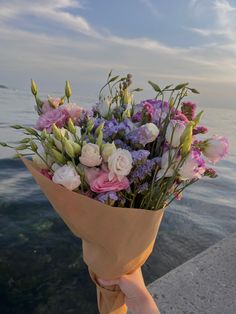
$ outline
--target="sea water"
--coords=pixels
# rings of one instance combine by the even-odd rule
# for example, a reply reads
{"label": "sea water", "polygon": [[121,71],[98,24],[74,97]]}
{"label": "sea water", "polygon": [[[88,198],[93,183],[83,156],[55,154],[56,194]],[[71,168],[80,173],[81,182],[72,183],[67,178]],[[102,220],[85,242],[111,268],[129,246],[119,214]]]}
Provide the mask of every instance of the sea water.
{"label": "sea water", "polygon": [[[0,148],[0,313],[29,314],[47,313],[51,314],[80,313],[97,313],[95,288],[90,279],[82,257],[81,241],[72,234],[55,212],[21,161],[11,159],[13,152],[7,149]],[[236,208],[235,204],[236,154],[235,136],[236,132],[236,110],[209,107],[202,108],[205,112],[203,120],[209,128],[209,135],[216,134],[228,136],[230,143],[230,151],[228,157],[217,165],[216,169],[219,175],[216,179],[204,179],[187,189],[182,200],[178,202],[173,202],[166,211],[154,249],[152,254],[143,268],[144,277],[147,284],[161,276],[202,251],[229,234],[236,231]],[[32,96],[28,93],[21,91],[6,89],[0,89],[0,140],[15,144],[17,140],[21,138],[20,132],[8,127],[13,124],[21,124],[33,126],[37,117]],[[80,103],[84,103],[88,106],[92,103],[90,99],[82,98]]]}

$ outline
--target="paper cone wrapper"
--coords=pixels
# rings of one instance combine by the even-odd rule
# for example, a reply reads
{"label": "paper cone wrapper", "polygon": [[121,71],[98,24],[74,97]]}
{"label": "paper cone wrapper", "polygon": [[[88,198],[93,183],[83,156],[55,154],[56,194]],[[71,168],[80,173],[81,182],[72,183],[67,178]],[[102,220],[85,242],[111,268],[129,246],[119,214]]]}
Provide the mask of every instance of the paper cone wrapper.
{"label": "paper cone wrapper", "polygon": [[89,269],[90,276],[97,286],[97,297],[99,312],[102,314],[122,314],[127,312],[127,308],[124,302],[124,296],[117,286],[103,288],[97,283],[97,278],[108,280],[116,279],[125,274],[129,274],[143,265],[151,253],[164,211],[163,209],[155,211],[142,209],[114,207],[106,205],[90,198],[66,189],[50,180],[41,174],[35,165],[29,160],[22,158],[22,160],[56,211],[64,221],[74,235],[82,239],[83,245],[83,258]]}

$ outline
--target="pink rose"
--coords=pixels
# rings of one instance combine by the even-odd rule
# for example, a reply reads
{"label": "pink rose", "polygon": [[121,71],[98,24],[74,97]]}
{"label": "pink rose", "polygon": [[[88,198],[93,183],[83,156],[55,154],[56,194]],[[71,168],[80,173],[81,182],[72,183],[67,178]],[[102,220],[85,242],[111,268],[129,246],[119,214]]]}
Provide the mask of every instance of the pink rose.
{"label": "pink rose", "polygon": [[63,105],[62,108],[65,109],[71,119],[75,122],[80,118],[82,113],[83,113],[84,109],[83,108],[79,106],[74,103],[68,103],[70,104]]}
{"label": "pink rose", "polygon": [[57,127],[61,128],[64,127],[65,124],[68,118],[68,115],[66,111],[60,108],[58,109],[53,109],[55,110],[48,111],[40,116],[37,121],[36,125],[36,129],[41,130],[46,129],[47,131],[47,132],[51,133],[51,128],[53,123],[55,123]]}
{"label": "pink rose", "polygon": [[228,152],[228,145],[229,147],[228,139],[222,136],[219,136],[215,135],[210,139],[205,141],[205,146],[203,150],[203,154],[207,157],[208,160],[214,164],[226,156]]}
{"label": "pink rose", "polygon": [[129,187],[129,182],[127,178],[125,176],[120,182],[116,176],[113,176],[112,180],[109,180],[109,175],[107,172],[101,171],[100,172],[99,176],[96,177],[90,185],[91,190],[94,192],[99,193],[111,191],[117,192],[118,191],[126,189]]}

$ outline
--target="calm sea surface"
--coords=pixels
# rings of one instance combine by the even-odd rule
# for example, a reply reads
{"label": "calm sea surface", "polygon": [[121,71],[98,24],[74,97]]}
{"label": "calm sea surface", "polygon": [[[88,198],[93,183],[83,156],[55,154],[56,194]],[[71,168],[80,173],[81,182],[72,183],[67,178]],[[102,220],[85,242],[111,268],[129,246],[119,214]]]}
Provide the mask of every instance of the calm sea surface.
{"label": "calm sea surface", "polygon": [[[0,313],[29,314],[46,313],[50,314],[81,313],[97,313],[95,289],[89,278],[86,267],[82,260],[81,242],[78,238],[74,237],[57,215],[28,172],[20,161],[10,159],[13,154],[10,150],[0,148]],[[236,208],[235,204],[236,186],[236,147],[235,143],[236,125],[236,110],[205,108],[200,108],[205,110],[204,120],[209,128],[211,134],[221,134],[228,137],[231,145],[229,156],[217,166],[219,176],[216,180],[204,179],[187,190],[182,201],[174,203],[166,211],[154,250],[143,269],[146,284],[151,282],[202,251],[229,234],[236,231]],[[8,128],[12,124],[24,124],[33,125],[37,117],[32,96],[27,92],[0,89],[0,141],[16,142],[19,136],[15,130]],[[89,99],[81,99],[89,106]]]}

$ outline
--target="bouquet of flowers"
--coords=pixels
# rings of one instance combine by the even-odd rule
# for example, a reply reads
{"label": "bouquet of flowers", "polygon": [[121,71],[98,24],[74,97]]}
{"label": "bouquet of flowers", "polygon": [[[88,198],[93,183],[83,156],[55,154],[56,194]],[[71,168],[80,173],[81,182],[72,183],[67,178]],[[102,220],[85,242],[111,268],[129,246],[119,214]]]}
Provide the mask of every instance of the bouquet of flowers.
{"label": "bouquet of flowers", "polygon": [[[0,142],[2,146],[14,148],[29,170],[55,209],[75,235],[83,239],[83,256],[91,276],[97,287],[98,306],[100,313],[127,313],[123,295],[117,286],[103,288],[98,284],[97,277],[109,280],[131,272],[144,264],[152,250],[165,208],[174,200],[180,200],[185,188],[206,176],[213,178],[217,176],[216,171],[207,165],[207,161],[214,164],[225,156],[228,150],[228,140],[224,137],[215,135],[204,139],[208,129],[200,124],[202,111],[196,114],[196,104],[183,99],[190,93],[199,93],[196,89],[189,87],[188,83],[161,87],[150,81],[155,93],[154,97],[135,104],[133,94],[142,90],[138,88],[132,89],[131,73],[124,77],[113,76],[111,71],[105,84],[99,92],[98,103],[88,110],[70,102],[72,92],[68,80],[65,86],[65,96],[58,98],[49,98],[44,102],[38,97],[38,89],[34,81],[31,82],[31,90],[35,98],[38,117],[35,127],[14,125],[13,128],[22,130],[25,136],[16,147]],[[104,91],[107,87],[108,95],[104,96]],[[32,161],[26,158],[32,155]]]}

